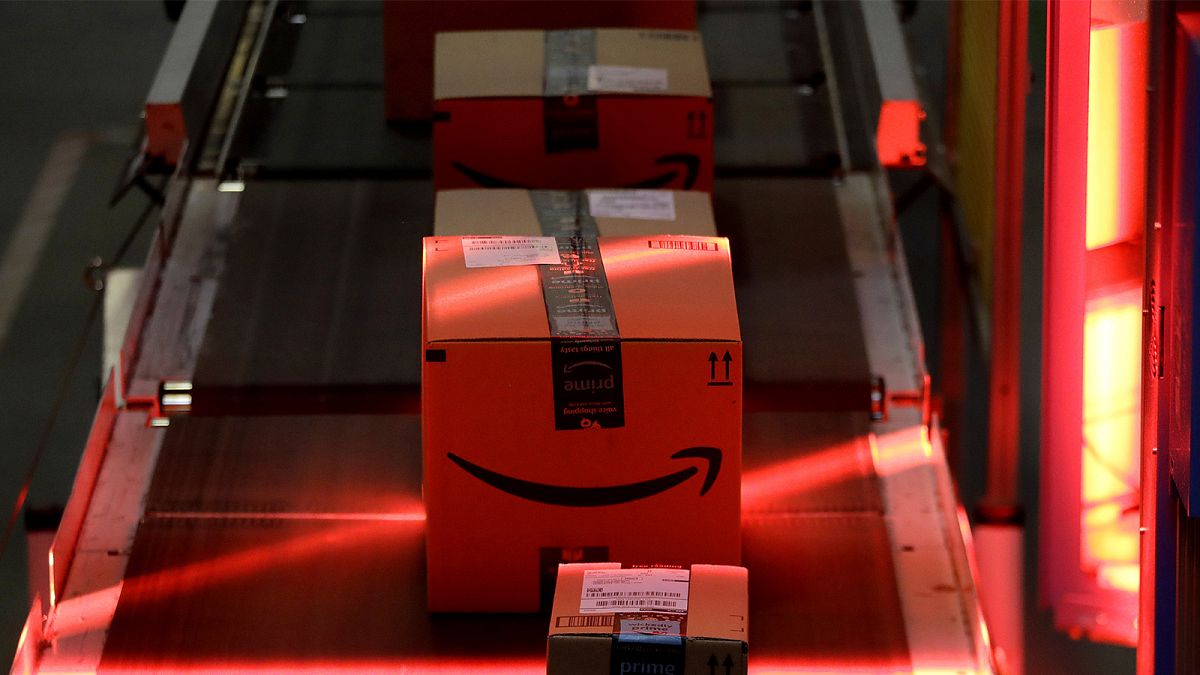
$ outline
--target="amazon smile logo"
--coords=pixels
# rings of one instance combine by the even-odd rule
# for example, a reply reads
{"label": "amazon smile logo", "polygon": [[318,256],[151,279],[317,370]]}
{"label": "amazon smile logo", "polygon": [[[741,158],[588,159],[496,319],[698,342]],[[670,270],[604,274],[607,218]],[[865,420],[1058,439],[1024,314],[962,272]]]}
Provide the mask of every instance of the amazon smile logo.
{"label": "amazon smile logo", "polygon": [[[533,482],[495,472],[473,463],[453,453],[447,453],[447,457],[466,472],[483,482],[510,495],[540,503],[562,506],[587,507],[599,507],[625,503],[647,498],[674,488],[700,473],[700,469],[695,466],[690,466],[669,474],[633,483],[598,487],[582,487],[557,485]],[[720,471],[722,454],[718,448],[700,446],[683,449],[671,455],[671,459],[703,459],[706,468],[699,494],[703,496],[711,489]]]}
{"label": "amazon smile logo", "polygon": [[[626,189],[662,189],[679,179],[683,190],[690,190],[695,184],[699,174],[700,158],[696,155],[688,153],[682,153],[662,156],[653,163],[658,166],[667,166],[676,165],[683,171],[672,169],[646,179],[622,186]],[[488,174],[456,161],[451,163],[454,168],[479,186],[489,188],[510,188],[531,189],[529,186]]]}

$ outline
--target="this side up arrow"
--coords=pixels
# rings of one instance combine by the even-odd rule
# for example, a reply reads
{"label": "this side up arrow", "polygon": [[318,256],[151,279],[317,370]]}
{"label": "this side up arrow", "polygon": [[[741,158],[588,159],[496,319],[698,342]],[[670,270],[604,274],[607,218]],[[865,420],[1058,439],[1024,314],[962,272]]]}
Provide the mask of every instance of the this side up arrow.
{"label": "this side up arrow", "polygon": [[708,359],[710,366],[710,380],[716,380],[716,366],[718,358],[715,352],[710,352]]}
{"label": "this side up arrow", "polygon": [[716,675],[716,669],[719,663],[715,655],[716,654],[711,654],[709,659],[707,663],[709,670],[710,675]]}
{"label": "this side up arrow", "polygon": [[730,363],[732,362],[732,358],[728,350],[724,354],[722,361],[724,362],[725,372],[725,380],[730,380]]}

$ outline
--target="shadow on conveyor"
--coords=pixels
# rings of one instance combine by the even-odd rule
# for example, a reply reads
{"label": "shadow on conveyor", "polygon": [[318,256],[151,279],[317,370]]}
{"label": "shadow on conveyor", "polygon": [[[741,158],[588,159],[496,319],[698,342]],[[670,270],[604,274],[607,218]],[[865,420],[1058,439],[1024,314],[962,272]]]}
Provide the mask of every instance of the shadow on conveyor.
{"label": "shadow on conveyor", "polygon": [[[392,179],[427,163],[427,147],[408,130],[380,142],[358,116],[363,109],[382,117],[379,91],[357,94],[354,49],[329,51],[305,42],[309,36],[352,34],[364,17],[315,2],[298,44],[293,71],[340,82],[328,95],[300,88],[276,108],[266,132],[252,144],[261,176],[294,176],[289,180],[250,181],[242,196],[223,276],[196,368],[193,416],[173,419],[161,450],[100,670],[241,669],[324,672],[410,669],[544,671],[545,619],[530,615],[432,616],[425,611],[418,402],[420,325],[420,238],[431,230],[432,192],[427,180],[380,180],[379,153],[408,153]],[[743,550],[750,577],[752,671],[794,667],[894,673],[911,669],[881,501],[868,442],[869,367],[832,180],[819,176],[836,156],[828,101],[808,3],[701,4],[701,16],[722,123],[717,130],[718,181],[713,199],[718,223],[731,242],[745,349]],[[310,180],[336,169],[323,163],[330,149],[344,144],[375,180]]]}

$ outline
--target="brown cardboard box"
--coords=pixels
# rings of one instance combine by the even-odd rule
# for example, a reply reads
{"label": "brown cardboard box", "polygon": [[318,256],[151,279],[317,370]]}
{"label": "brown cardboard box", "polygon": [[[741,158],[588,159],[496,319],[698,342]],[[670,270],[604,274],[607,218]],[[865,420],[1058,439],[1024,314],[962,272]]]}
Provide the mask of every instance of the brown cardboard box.
{"label": "brown cardboard box", "polygon": [[437,34],[435,57],[434,182],[437,190],[474,187],[576,190],[590,188],[666,188],[711,191],[713,171],[711,89],[700,35],[692,31],[601,29],[558,31],[451,32]]}
{"label": "brown cardboard box", "polygon": [[[637,564],[740,563],[741,347],[727,239],[712,237],[653,235],[594,239],[539,237],[431,237],[425,239],[423,318],[424,353],[422,403],[429,608],[433,611],[534,611],[549,604],[558,563],[618,559]],[[548,247],[535,253],[548,264],[528,264],[530,249]]]}
{"label": "brown cardboard box", "polygon": [[434,34],[447,31],[524,29],[565,29],[598,26],[694,30],[696,26],[696,3],[691,0],[571,0],[567,2],[548,2],[544,0],[388,0],[383,3],[384,38],[384,68],[387,119],[391,121],[428,121],[432,114]]}
{"label": "brown cardboard box", "polygon": [[[692,565],[690,569],[622,568],[619,563],[563,564],[559,569],[548,638],[547,675],[608,675],[612,674],[701,675],[723,674],[744,675],[747,671],[747,628],[748,604],[747,569],[740,567],[713,565]],[[613,606],[623,608],[616,612],[606,610]]]}
{"label": "brown cardboard box", "polygon": [[434,226],[434,235],[556,235],[577,228],[603,236],[618,236],[660,234],[716,236],[710,197],[707,193],[663,190],[610,190],[564,191],[504,189],[461,189],[437,192]]}

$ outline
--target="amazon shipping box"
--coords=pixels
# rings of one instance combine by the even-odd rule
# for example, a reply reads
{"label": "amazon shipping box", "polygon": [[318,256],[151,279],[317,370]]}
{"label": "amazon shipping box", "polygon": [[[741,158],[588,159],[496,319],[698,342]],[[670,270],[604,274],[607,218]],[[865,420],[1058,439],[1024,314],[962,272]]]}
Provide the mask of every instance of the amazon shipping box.
{"label": "amazon shipping box", "polygon": [[653,235],[636,237],[436,236],[424,240],[423,333],[423,492],[427,517],[428,608],[441,612],[536,611],[549,606],[559,563],[619,560],[632,564],[738,564],[740,559],[741,347],[727,239],[716,237]]}
{"label": "amazon shipping box", "polygon": [[436,189],[509,187],[531,189],[638,188],[692,189],[712,192],[713,158],[711,89],[700,35],[691,31],[644,29],[581,29],[438,33],[435,52],[434,181]]}
{"label": "amazon shipping box", "polygon": [[716,565],[694,565],[689,568],[624,568],[618,563],[564,564],[559,569],[549,629],[547,675],[619,675],[647,674],[670,675],[744,675],[747,671],[747,630],[748,596],[747,570],[742,567]]}
{"label": "amazon shipping box", "polygon": [[483,235],[613,236],[665,234],[716,236],[710,196],[706,193],[664,190],[597,189],[580,191],[498,189],[457,189],[437,192],[434,222],[434,235]]}
{"label": "amazon shipping box", "polygon": [[547,2],[543,0],[406,0],[383,2],[384,77],[387,118],[392,121],[429,121],[432,112],[434,33],[448,31],[518,29],[553,29],[582,28],[599,25],[692,30],[696,28],[696,2],[689,0],[572,0],[568,2]]}

